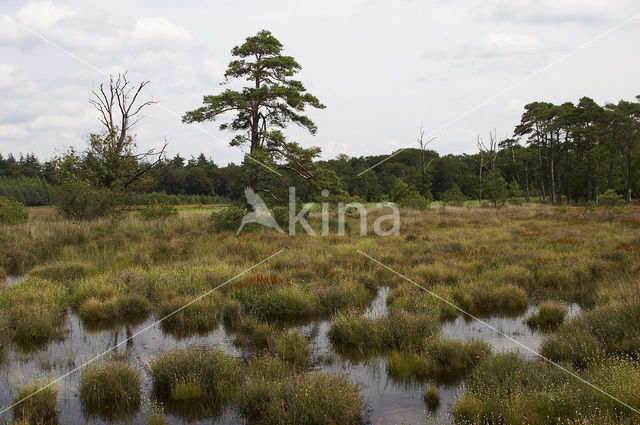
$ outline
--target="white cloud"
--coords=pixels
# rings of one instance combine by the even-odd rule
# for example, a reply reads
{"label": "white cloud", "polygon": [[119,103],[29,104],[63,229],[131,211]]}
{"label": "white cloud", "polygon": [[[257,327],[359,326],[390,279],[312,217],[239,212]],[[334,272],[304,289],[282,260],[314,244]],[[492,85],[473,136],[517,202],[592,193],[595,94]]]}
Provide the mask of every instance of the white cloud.
{"label": "white cloud", "polygon": [[158,17],[138,19],[131,33],[131,41],[135,44],[147,47],[161,47],[169,45],[176,46],[190,46],[193,42],[193,37],[186,29],[176,26],[166,18]]}
{"label": "white cloud", "polygon": [[[34,1],[6,0],[2,12],[90,64],[92,68],[5,19],[0,19],[0,152],[32,151],[46,160],[56,147],[83,143],[87,133],[100,127],[88,101],[91,88],[108,80],[104,73],[128,71],[131,82],[151,81],[144,94],[162,103],[145,111],[145,118],[136,129],[140,147],[155,147],[166,134],[171,154],[196,155],[201,151],[220,163],[239,160],[242,154],[226,145],[232,134],[218,132],[218,122],[203,125],[210,136],[191,125],[181,124],[180,115],[201,105],[202,97],[238,85],[220,86],[233,47],[262,28],[270,29],[285,46],[285,54],[292,55],[304,67],[299,79],[327,106],[327,110],[307,112],[320,128],[316,138],[291,125],[286,134],[305,146],[321,145],[324,158],[343,152],[353,156],[385,153],[412,143],[422,122],[427,132],[439,127],[631,15],[634,0],[473,0],[469,2],[431,0],[397,3],[329,0],[315,5],[287,0],[274,0],[263,14],[250,14],[242,2],[228,2],[211,9],[196,3],[155,2],[151,10],[148,2],[60,0]],[[638,94],[634,71],[640,67],[640,59],[628,53],[635,50],[640,30],[635,21],[620,28],[578,53],[439,132],[434,146],[440,153],[474,151],[476,134],[486,134],[495,127],[500,134],[511,131],[520,118],[523,104],[534,100],[565,101],[588,95],[599,101],[629,99]]]}
{"label": "white cloud", "polygon": [[535,54],[541,50],[544,45],[543,42],[535,37],[525,34],[521,34],[501,32],[491,32],[483,36],[445,44],[438,44],[428,47],[425,52],[424,57],[439,60],[455,59],[460,60],[490,60],[501,57],[510,57]]}
{"label": "white cloud", "polygon": [[27,137],[28,133],[23,123],[19,124],[0,124],[0,138],[20,138]]}
{"label": "white cloud", "polygon": [[17,15],[20,22],[24,25],[34,30],[49,28],[53,26],[62,19],[68,16],[72,16],[74,12],[67,8],[58,6],[53,1],[44,1],[42,2],[30,2],[28,3],[20,9]]}
{"label": "white cloud", "polygon": [[593,22],[612,19],[612,15],[619,19],[623,19],[630,16],[618,13],[622,9],[628,8],[632,12],[634,4],[628,0],[505,0],[485,0],[478,9],[474,10],[474,16],[486,19],[494,19],[512,22],[545,23],[558,23],[575,22],[583,24],[588,24]]}

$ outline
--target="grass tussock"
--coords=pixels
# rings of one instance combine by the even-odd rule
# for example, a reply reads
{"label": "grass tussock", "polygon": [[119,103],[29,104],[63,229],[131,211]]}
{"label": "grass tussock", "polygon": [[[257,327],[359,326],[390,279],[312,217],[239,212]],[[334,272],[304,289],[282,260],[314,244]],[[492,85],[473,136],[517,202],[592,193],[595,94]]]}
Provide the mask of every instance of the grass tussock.
{"label": "grass tussock", "polygon": [[356,312],[339,313],[333,317],[328,335],[329,340],[338,348],[355,349],[364,352],[374,350],[391,350],[395,349],[406,350],[421,346],[426,338],[437,335],[439,331],[439,320],[437,313],[423,314],[410,313],[403,310],[390,311],[388,316],[373,318],[363,316]]}
{"label": "grass tussock", "polygon": [[59,282],[69,282],[78,280],[98,273],[97,268],[93,265],[75,262],[66,262],[62,263],[57,263],[35,268],[30,272],[32,276]]}
{"label": "grass tussock", "polygon": [[551,329],[555,328],[563,322],[567,312],[566,307],[561,303],[553,301],[544,301],[538,307],[538,311],[532,314],[526,319],[526,323],[532,328]]}
{"label": "grass tussock", "polygon": [[362,424],[365,402],[358,386],[342,376],[319,373],[315,374],[288,374],[284,365],[276,360],[265,361],[259,360],[260,364],[249,366],[252,371],[243,387],[242,395],[239,399],[239,407],[246,417],[253,423],[268,425],[285,424],[315,425]]}
{"label": "grass tussock", "polygon": [[150,373],[153,383],[154,391],[160,396],[173,400],[202,399],[215,404],[221,405],[235,398],[241,388],[241,372],[239,362],[220,351],[207,350],[194,347],[183,349],[177,349],[162,353],[151,364]]}
{"label": "grass tussock", "polygon": [[427,405],[430,410],[434,410],[438,408],[440,404],[440,397],[437,386],[432,384],[428,384],[423,391],[423,399]]}
{"label": "grass tussock", "polygon": [[603,356],[620,354],[632,356],[637,358],[640,352],[640,324],[637,319],[640,315],[640,301],[636,298],[629,298],[622,300],[615,300],[605,305],[600,306],[590,311],[586,311],[561,325],[555,333],[544,339],[540,352],[554,361],[571,361],[575,367],[584,368],[591,362],[600,360]]}
{"label": "grass tussock", "polygon": [[90,413],[109,418],[118,418],[127,417],[132,414],[138,409],[141,400],[140,387],[140,378],[135,369],[124,363],[116,362],[114,363],[105,363],[99,366],[89,366],[83,370],[79,385],[80,398],[85,409]]}
{"label": "grass tussock", "polygon": [[[557,368],[546,363],[525,361],[514,353],[497,355],[484,360],[476,367],[467,383],[469,389],[455,404],[453,412],[458,423],[478,424],[497,423],[549,423],[549,419],[556,423],[599,423],[598,418],[614,418],[622,424],[635,419],[635,413],[623,405],[604,394],[588,386]],[[637,395],[637,389],[640,382],[640,365],[627,358],[612,358],[593,364],[585,371],[573,371],[596,386],[636,409],[640,406],[640,400]]]}
{"label": "grass tussock", "polygon": [[67,292],[65,288],[49,281],[37,278],[31,278],[13,287],[0,290],[0,309],[7,322],[6,328],[10,339],[24,347],[36,347],[53,339],[61,336],[66,313],[67,299]]}
{"label": "grass tussock", "polygon": [[276,352],[281,358],[290,363],[297,368],[303,368],[308,364],[309,358],[309,351],[308,342],[305,337],[301,335],[295,329],[291,329],[282,332],[276,336],[273,343]]}
{"label": "grass tussock", "polygon": [[43,388],[46,384],[38,382],[30,383],[19,387],[17,395],[14,399],[13,403],[19,403],[14,406],[13,410],[14,418],[18,421],[23,421],[26,423],[36,425],[51,425],[57,423],[57,390],[54,386],[50,386]]}
{"label": "grass tussock", "polygon": [[183,336],[188,336],[196,333],[203,334],[212,330],[218,325],[221,314],[221,306],[220,295],[216,293],[211,293],[205,297],[195,300],[191,297],[177,296],[159,303],[154,313],[158,319],[165,318],[161,323],[163,330],[174,335]]}
{"label": "grass tussock", "polygon": [[416,379],[420,380],[432,379],[444,382],[450,382],[459,380],[467,374],[483,359],[490,355],[491,349],[487,343],[476,340],[472,340],[464,342],[458,340],[437,338],[427,340],[418,351],[393,351],[386,356],[387,371],[392,378],[402,381]]}

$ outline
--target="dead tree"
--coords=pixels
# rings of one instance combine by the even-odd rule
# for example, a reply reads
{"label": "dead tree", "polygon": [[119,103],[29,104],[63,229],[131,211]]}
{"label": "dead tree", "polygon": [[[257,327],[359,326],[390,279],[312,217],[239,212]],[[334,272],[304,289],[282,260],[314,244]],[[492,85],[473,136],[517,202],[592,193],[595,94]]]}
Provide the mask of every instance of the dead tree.
{"label": "dead tree", "polygon": [[426,188],[427,184],[426,179],[426,172],[430,165],[433,160],[429,161],[429,163],[425,163],[426,159],[425,157],[427,145],[431,143],[436,138],[433,137],[427,141],[424,140],[424,129],[422,125],[419,130],[418,142],[421,154],[420,162],[421,172],[421,194],[426,197],[427,196],[427,192]]}
{"label": "dead tree", "polygon": [[490,171],[494,172],[497,155],[498,141],[495,130],[492,134],[490,131],[488,146],[478,134],[477,139],[477,146],[479,153],[479,161],[477,161],[479,173],[479,201],[482,202],[483,180],[483,170],[488,165],[490,165]]}
{"label": "dead tree", "polygon": [[126,73],[118,74],[117,78],[110,76],[109,85],[100,84],[98,90],[92,90],[94,98],[90,99],[90,103],[99,113],[99,120],[103,127],[103,132],[89,135],[89,147],[86,153],[89,158],[100,166],[97,178],[102,186],[111,188],[117,185],[121,188],[128,188],[137,181],[163,159],[167,145],[166,137],[161,149],[150,149],[142,152],[138,152],[134,139],[130,132],[135,125],[143,118],[142,112],[144,108],[158,102],[149,100],[141,93],[149,80],[136,85],[129,81]]}

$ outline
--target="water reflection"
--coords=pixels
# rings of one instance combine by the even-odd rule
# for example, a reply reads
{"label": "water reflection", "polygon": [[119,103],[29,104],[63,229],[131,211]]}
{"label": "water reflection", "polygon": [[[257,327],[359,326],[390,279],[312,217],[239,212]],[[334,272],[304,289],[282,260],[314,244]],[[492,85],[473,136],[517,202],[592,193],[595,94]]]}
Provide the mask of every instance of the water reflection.
{"label": "water reflection", "polygon": [[[126,325],[113,323],[106,327],[84,327],[75,314],[70,313],[65,324],[66,334],[63,340],[53,341],[46,348],[31,352],[24,352],[13,348],[8,351],[5,361],[0,366],[0,404],[9,406],[19,385],[39,378],[52,379],[70,372],[98,354],[115,347],[112,354],[125,358],[140,372],[144,397],[151,397],[151,381],[147,373],[150,362],[163,351],[192,345],[221,349],[238,358],[247,358],[255,354],[251,346],[234,346],[233,341],[239,336],[221,325],[205,335],[174,335],[163,331],[160,325],[155,325],[130,340],[130,336],[153,324],[152,319]],[[439,384],[440,405],[430,413],[422,398],[425,382],[395,380],[388,375],[384,356],[377,355],[366,359],[350,358],[334,351],[327,337],[330,324],[327,319],[294,325],[310,339],[312,371],[346,374],[352,381],[360,384],[370,409],[370,419],[373,424],[422,424],[436,420],[440,423],[451,423],[451,406],[464,390],[464,382],[449,385]],[[495,351],[514,350],[531,359],[533,354],[480,323],[459,317],[454,321],[442,325],[442,336],[466,340],[474,337],[488,342]],[[164,410],[169,424],[188,423],[240,424],[246,422],[234,409],[228,408],[212,411],[206,407],[181,403],[167,403]],[[69,375],[56,384],[59,396],[60,423],[108,423],[100,418],[88,417],[82,410],[77,389],[80,371]],[[537,310],[531,306],[524,314],[514,317],[491,317],[482,320],[535,351],[539,349],[542,335],[523,323],[526,317]],[[383,287],[364,314],[371,318],[387,315],[386,299],[389,289]],[[144,424],[144,405],[130,421],[135,424]],[[579,313],[578,305],[568,305],[568,317]]]}

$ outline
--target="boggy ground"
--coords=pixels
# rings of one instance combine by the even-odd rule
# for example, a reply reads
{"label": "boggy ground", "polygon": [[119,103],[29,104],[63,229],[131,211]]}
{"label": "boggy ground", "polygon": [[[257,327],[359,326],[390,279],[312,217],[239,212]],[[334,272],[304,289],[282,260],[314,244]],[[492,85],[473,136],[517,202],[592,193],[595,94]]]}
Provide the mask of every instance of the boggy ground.
{"label": "boggy ground", "polygon": [[[83,417],[98,421],[129,420],[139,423],[162,423],[186,420],[250,421],[268,424],[291,423],[358,423],[382,420],[371,413],[380,401],[367,398],[359,385],[331,365],[334,361],[299,332],[301,323],[326,323],[331,353],[354,362],[382,358],[385,373],[395,381],[424,386],[424,411],[439,409],[438,385],[466,381],[466,390],[439,420],[460,423],[636,423],[640,417],[633,409],[640,409],[640,307],[639,290],[640,212],[636,207],[614,212],[530,205],[497,209],[475,207],[425,211],[402,210],[400,236],[379,237],[370,232],[377,211],[369,211],[369,236],[358,236],[359,218],[347,218],[347,236],[335,235],[313,237],[300,233],[293,237],[262,229],[235,236],[234,232],[215,232],[208,217],[200,215],[179,216],[162,223],[144,221],[133,215],[118,221],[74,222],[35,219],[24,225],[4,226],[0,232],[0,275],[13,284],[0,289],[0,343],[2,347],[2,402],[6,406],[112,346],[116,350],[2,415],[4,420],[52,423],[66,418],[72,399],[79,400]],[[482,317],[517,316],[540,304],[526,323],[543,332],[542,354],[616,398],[618,402],[548,363],[501,350],[482,339],[458,340],[443,335],[441,328],[462,313],[360,254],[358,249],[471,314]],[[132,342],[122,340],[162,317],[162,323],[144,332],[167,335],[161,346],[146,339],[144,353],[122,349]],[[388,288],[385,314],[367,314],[365,310],[382,288]],[[178,311],[183,306],[282,249],[282,253]],[[580,314],[566,319],[566,306],[576,302],[581,308]],[[212,343],[213,335],[224,339],[224,343]]]}

